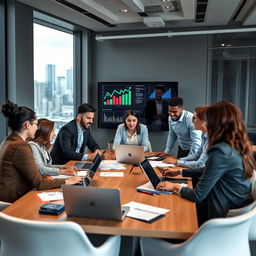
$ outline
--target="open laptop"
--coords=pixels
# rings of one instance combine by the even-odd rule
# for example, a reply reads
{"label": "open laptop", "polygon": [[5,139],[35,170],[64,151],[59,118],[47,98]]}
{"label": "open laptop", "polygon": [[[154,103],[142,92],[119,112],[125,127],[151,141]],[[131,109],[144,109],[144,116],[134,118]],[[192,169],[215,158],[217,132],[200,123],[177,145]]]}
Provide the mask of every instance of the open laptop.
{"label": "open laptop", "polygon": [[159,183],[159,182],[164,181],[169,181],[173,183],[177,183],[186,184],[188,183],[188,179],[184,178],[168,178],[158,177],[153,168],[150,164],[148,160],[144,160],[144,161],[140,163],[140,166],[142,170],[143,170],[147,177],[149,181],[155,189]]}
{"label": "open laptop", "polygon": [[129,164],[138,164],[144,160],[144,148],[143,146],[133,145],[115,145],[115,150],[116,158],[117,162]]}
{"label": "open laptop", "polygon": [[120,197],[120,193],[119,189],[112,189],[106,188],[92,187],[72,186],[66,185],[62,187],[65,206],[67,216],[74,217],[98,218],[103,219],[107,219],[119,221],[122,221],[126,215],[130,207],[122,206],[121,208]]}
{"label": "open laptop", "polygon": [[80,169],[90,169],[94,162],[100,157],[99,154],[96,154],[95,158],[94,158],[92,163],[89,163],[79,162],[76,163],[73,165]]}
{"label": "open laptop", "polygon": [[87,175],[83,178],[82,179],[82,183],[76,184],[73,185],[80,186],[88,186],[91,182],[91,181],[97,170],[102,160],[102,159],[98,153],[94,159],[94,161],[89,169],[88,168]]}

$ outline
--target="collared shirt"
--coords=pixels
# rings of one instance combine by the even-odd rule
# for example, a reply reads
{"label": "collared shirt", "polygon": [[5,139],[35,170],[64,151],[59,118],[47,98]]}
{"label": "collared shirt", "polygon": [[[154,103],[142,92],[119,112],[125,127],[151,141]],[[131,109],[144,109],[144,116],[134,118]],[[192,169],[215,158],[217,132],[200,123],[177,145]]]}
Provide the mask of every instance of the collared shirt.
{"label": "collared shirt", "polygon": [[195,130],[194,125],[192,121],[193,113],[189,112],[190,111],[183,110],[183,111],[178,121],[173,121],[169,115],[169,133],[168,135],[166,147],[164,152],[166,153],[170,153],[173,147],[176,140],[178,140],[179,146],[184,150],[190,150],[190,154],[196,153],[198,150],[201,144],[201,131],[199,131]]}
{"label": "collared shirt", "polygon": [[[162,114],[163,105],[162,100],[160,102],[156,100],[156,111],[158,115],[161,114]],[[163,119],[159,118],[153,121],[154,126],[155,125],[161,126],[162,124],[162,120]]]}
{"label": "collared shirt", "polygon": [[179,166],[183,166],[191,168],[197,168],[204,167],[206,162],[208,158],[207,149],[208,151],[208,135],[206,132],[202,137],[202,141],[200,146],[197,152],[189,155],[186,157],[181,158],[177,161],[177,165]]}
{"label": "collared shirt", "polygon": [[[81,148],[83,144],[84,139],[83,132],[83,131],[79,125],[77,124],[78,135],[77,146],[75,152],[78,153],[79,153]],[[85,160],[83,161],[87,160],[88,156],[88,154],[84,154],[81,160]]]}

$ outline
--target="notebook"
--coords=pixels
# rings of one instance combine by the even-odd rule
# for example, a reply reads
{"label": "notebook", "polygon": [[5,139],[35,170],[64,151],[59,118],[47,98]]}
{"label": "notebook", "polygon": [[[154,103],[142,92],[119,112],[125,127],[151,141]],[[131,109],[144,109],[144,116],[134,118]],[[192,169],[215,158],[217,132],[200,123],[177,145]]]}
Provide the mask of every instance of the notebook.
{"label": "notebook", "polygon": [[73,165],[80,169],[90,169],[94,162],[100,157],[99,154],[96,154],[95,158],[94,158],[92,163],[89,163],[79,162],[76,163]]}
{"label": "notebook", "polygon": [[115,150],[116,158],[117,162],[129,164],[138,164],[144,160],[144,148],[143,146],[133,145],[115,145]]}
{"label": "notebook", "polygon": [[123,220],[130,208],[126,206],[121,207],[120,198],[120,193],[119,189],[114,189],[94,187],[72,186],[66,185],[62,187],[65,207],[67,216],[74,217],[98,218],[103,219],[107,219],[119,221]]}
{"label": "notebook", "polygon": [[[150,164],[148,160],[144,160],[144,161],[140,163],[140,166],[143,171],[147,177],[149,181],[149,182],[137,188],[137,190],[144,190],[144,191],[152,189],[150,190],[156,190],[158,184],[162,181],[169,181],[173,183],[179,183],[184,185],[188,184],[188,179],[184,178],[168,178],[158,177],[153,168]],[[170,194],[169,192],[161,191],[157,191],[155,192]]]}

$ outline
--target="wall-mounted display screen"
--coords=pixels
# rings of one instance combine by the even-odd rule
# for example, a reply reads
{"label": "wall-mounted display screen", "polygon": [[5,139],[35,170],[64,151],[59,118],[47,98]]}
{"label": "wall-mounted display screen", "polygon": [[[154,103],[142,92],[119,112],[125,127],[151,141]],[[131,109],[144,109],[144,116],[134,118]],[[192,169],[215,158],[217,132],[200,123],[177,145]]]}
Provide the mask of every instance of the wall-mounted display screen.
{"label": "wall-mounted display screen", "polygon": [[155,101],[156,96],[157,92],[156,88],[161,88],[162,94],[162,100],[166,102],[172,97],[176,97],[178,94],[178,82],[99,82],[98,85],[98,128],[116,128],[119,124],[123,122],[123,118],[127,110],[134,110],[140,113],[141,120],[140,121],[145,124],[149,125],[149,122],[146,117],[145,109],[150,101]]}

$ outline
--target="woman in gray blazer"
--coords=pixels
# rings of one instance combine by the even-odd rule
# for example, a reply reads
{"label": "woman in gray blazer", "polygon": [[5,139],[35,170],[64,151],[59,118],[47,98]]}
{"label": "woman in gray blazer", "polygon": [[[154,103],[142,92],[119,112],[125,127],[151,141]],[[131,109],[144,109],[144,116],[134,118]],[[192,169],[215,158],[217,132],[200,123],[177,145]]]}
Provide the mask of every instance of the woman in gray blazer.
{"label": "woman in gray blazer", "polygon": [[36,132],[33,140],[29,142],[29,144],[32,150],[34,159],[35,162],[40,171],[41,175],[48,175],[53,176],[62,174],[63,175],[67,175],[72,176],[76,175],[77,171],[77,168],[73,166],[67,167],[63,165],[52,165],[52,161],[49,150],[50,150],[51,146],[51,142],[53,138],[55,135],[54,126],[54,122],[47,119],[39,119],[38,122],[38,128]]}
{"label": "woman in gray blazer", "polygon": [[139,122],[139,117],[138,113],[137,113],[132,110],[128,110],[124,118],[124,123],[120,124],[117,129],[114,140],[114,146],[117,145],[124,144],[139,145],[144,146],[144,152],[149,151],[151,151],[148,136],[148,130],[146,126],[147,125],[141,124]]}
{"label": "woman in gray blazer", "polygon": [[253,201],[251,193],[251,188],[250,179],[256,166],[251,146],[245,128],[241,111],[234,104],[227,102],[220,102],[209,107],[206,116],[208,134],[209,142],[208,159],[206,167],[198,169],[188,169],[175,171],[169,170],[163,173],[164,176],[173,176],[181,174],[185,177],[199,178],[199,181],[194,189],[192,189],[168,182],[162,182],[158,184],[158,189],[175,192],[182,197],[197,203],[198,216],[200,224],[208,219],[218,217],[225,217],[229,209],[244,207]]}

